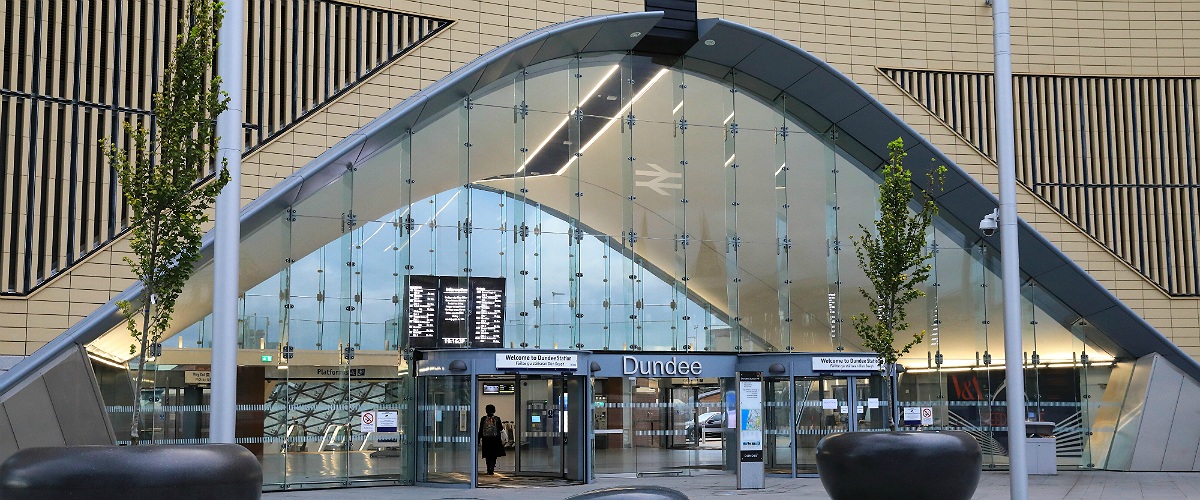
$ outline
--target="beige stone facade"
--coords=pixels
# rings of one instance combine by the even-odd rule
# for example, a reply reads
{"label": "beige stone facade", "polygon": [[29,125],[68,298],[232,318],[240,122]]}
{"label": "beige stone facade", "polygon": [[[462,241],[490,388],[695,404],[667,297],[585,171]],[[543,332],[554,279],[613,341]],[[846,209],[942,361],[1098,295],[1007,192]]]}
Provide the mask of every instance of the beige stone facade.
{"label": "beige stone facade", "polygon": [[[879,68],[924,69],[985,73],[992,69],[991,9],[980,1],[870,1],[700,0],[699,18],[719,17],[769,32],[823,59],[862,86],[988,188],[996,192],[996,165],[879,72]],[[645,10],[641,1],[422,1],[364,2],[371,6],[452,20],[454,24],[286,134],[249,156],[243,164],[243,201],[248,203],[345,137],[406,98],[491,49],[534,29],[582,16]],[[1101,76],[1200,76],[1200,3],[1183,1],[1136,2],[1059,0],[1054,2],[1012,2],[1014,73]],[[1019,199],[1021,216],[1139,315],[1192,356],[1200,360],[1200,298],[1170,296],[1028,190],[1021,190]],[[122,258],[129,253],[123,239],[94,254],[27,297],[0,299],[0,355],[23,355],[33,352],[132,283]]]}

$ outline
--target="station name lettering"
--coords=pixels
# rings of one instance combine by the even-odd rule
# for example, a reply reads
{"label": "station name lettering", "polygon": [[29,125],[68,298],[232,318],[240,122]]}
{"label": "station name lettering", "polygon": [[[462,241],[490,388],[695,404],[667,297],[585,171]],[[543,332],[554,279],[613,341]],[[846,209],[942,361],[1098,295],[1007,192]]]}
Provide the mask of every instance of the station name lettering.
{"label": "station name lettering", "polygon": [[702,371],[702,365],[699,361],[686,362],[688,361],[678,362],[674,356],[668,361],[639,361],[635,356],[623,356],[623,375],[659,376],[668,375],[700,375]]}

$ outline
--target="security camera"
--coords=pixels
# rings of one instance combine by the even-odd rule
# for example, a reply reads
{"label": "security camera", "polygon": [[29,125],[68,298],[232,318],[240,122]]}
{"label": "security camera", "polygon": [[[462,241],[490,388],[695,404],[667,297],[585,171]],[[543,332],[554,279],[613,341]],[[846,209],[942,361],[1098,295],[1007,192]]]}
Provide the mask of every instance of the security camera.
{"label": "security camera", "polygon": [[998,209],[994,209],[993,212],[987,215],[980,221],[979,226],[984,235],[990,237],[995,233],[998,227],[999,216]]}

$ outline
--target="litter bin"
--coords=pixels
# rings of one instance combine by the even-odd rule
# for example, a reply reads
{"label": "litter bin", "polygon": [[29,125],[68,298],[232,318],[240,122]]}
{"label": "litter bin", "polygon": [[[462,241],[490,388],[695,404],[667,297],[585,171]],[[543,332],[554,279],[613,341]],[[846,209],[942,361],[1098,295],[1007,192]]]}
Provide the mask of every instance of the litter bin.
{"label": "litter bin", "polygon": [[1026,422],[1026,449],[1027,473],[1037,475],[1057,475],[1056,439],[1053,433],[1054,423],[1050,422]]}

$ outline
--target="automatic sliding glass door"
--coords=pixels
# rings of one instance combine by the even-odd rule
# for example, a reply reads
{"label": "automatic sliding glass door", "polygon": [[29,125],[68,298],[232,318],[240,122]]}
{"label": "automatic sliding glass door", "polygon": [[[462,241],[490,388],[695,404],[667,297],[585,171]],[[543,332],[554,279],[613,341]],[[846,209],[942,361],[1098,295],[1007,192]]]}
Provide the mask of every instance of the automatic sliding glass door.
{"label": "automatic sliding glass door", "polygon": [[568,399],[563,377],[520,378],[517,390],[517,411],[520,417],[516,426],[518,455],[517,466],[517,475],[533,475],[565,477],[564,447],[566,437],[571,430],[569,424],[569,415],[566,411]]}

